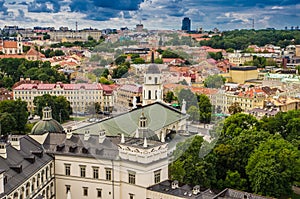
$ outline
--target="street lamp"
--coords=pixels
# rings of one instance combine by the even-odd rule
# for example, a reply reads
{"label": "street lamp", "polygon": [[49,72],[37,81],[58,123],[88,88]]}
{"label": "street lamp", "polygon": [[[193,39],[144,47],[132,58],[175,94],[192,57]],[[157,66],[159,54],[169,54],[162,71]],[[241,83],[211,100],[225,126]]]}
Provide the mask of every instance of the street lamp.
{"label": "street lamp", "polygon": [[59,115],[60,119],[60,125],[62,122],[61,111],[64,109],[60,109]]}

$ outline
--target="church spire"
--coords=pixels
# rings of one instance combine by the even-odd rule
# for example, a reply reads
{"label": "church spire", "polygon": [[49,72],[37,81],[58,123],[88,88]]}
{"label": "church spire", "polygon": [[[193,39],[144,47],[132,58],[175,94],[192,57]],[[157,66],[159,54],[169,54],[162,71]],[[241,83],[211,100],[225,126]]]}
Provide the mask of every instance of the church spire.
{"label": "church spire", "polygon": [[151,53],[151,63],[154,63],[154,50],[152,50]]}

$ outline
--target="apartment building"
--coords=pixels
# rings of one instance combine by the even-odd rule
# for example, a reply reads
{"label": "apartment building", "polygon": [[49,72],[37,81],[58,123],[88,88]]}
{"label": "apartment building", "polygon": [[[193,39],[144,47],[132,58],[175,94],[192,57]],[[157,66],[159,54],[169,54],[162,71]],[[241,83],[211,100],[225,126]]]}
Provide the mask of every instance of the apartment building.
{"label": "apartment building", "polygon": [[116,105],[122,107],[129,109],[130,108],[134,105],[132,103],[135,96],[136,100],[137,105],[141,105],[142,101],[142,89],[143,91],[142,85],[134,84],[125,84],[127,85],[123,85],[117,89],[117,96]]}
{"label": "apartment building", "polygon": [[99,84],[66,84],[59,82],[55,84],[37,83],[22,84],[14,88],[13,89],[13,94],[14,100],[19,98],[22,100],[27,102],[27,106],[29,111],[33,111],[35,107],[33,101],[35,97],[40,96],[47,94],[57,96],[64,96],[69,101],[74,113],[85,113],[89,107],[94,105],[94,103],[99,103],[102,111],[112,111],[114,103],[113,94],[113,90],[110,86],[106,85]]}

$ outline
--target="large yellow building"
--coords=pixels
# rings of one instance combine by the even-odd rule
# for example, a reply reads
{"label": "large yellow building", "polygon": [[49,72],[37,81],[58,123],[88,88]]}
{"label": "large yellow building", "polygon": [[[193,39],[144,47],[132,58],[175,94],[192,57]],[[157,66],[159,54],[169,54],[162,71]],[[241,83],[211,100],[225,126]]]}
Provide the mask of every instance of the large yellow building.
{"label": "large yellow building", "polygon": [[231,67],[229,73],[229,77],[228,81],[240,84],[244,84],[245,82],[250,80],[254,80],[258,79],[258,71],[256,66],[237,66],[235,67]]}
{"label": "large yellow building", "polygon": [[264,99],[265,101],[266,96],[265,92],[262,89],[258,88],[249,88],[248,90],[244,91],[234,91],[226,92],[225,97],[226,95],[227,112],[228,110],[228,109],[233,103],[238,102],[240,106],[243,110],[244,111],[250,110],[254,108],[262,108],[264,104]]}

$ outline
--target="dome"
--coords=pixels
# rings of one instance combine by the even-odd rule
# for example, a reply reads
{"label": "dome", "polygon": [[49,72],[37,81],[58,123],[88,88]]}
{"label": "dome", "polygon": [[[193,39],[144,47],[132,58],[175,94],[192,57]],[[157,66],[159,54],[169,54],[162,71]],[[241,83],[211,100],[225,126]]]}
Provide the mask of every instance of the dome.
{"label": "dome", "polygon": [[41,135],[48,132],[51,133],[63,133],[64,129],[63,128],[60,124],[60,123],[53,119],[49,119],[51,120],[42,120],[37,123],[36,123],[32,129],[31,134],[37,135]]}
{"label": "dome", "polygon": [[37,135],[41,135],[48,132],[51,133],[63,133],[64,130],[60,123],[56,121],[56,120],[52,118],[52,109],[49,107],[44,107],[43,110],[43,116],[42,120],[35,124],[31,131],[31,134]]}
{"label": "dome", "polygon": [[149,74],[160,74],[160,71],[157,65],[156,64],[152,64],[148,66],[146,73]]}

